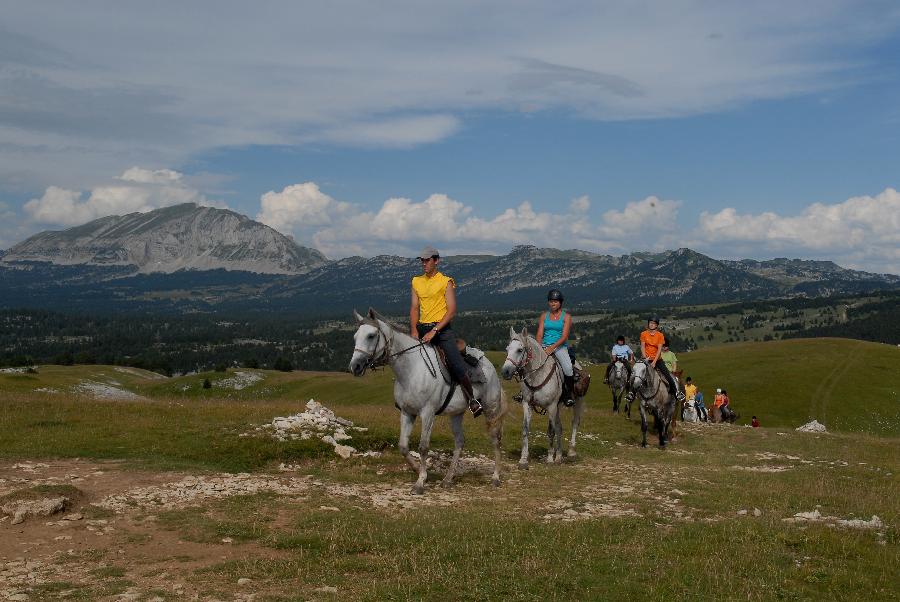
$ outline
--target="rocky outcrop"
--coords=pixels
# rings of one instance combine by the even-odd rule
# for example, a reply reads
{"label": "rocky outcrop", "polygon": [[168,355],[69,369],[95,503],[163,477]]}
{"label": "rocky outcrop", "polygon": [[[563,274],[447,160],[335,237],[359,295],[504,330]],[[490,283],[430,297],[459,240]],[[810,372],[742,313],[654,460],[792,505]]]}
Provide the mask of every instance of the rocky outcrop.
{"label": "rocky outcrop", "polygon": [[184,204],[142,213],[104,217],[80,226],[61,231],[48,231],[37,234],[9,249],[1,261],[8,265],[26,262],[39,262],[60,265],[111,266],[133,266],[136,272],[144,273],[223,269],[270,274],[301,274],[328,262],[318,250],[300,246],[288,237],[265,225],[232,211],[189,204]]}

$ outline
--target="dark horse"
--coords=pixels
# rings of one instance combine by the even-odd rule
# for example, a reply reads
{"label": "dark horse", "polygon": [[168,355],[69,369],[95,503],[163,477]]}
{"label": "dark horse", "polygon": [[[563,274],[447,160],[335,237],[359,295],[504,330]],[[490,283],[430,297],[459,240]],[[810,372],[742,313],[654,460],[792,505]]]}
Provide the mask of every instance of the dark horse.
{"label": "dark horse", "polygon": [[673,417],[675,404],[674,394],[670,393],[660,374],[651,366],[647,360],[642,360],[633,365],[631,377],[631,388],[639,398],[639,407],[641,419],[642,437],[642,446],[647,447],[647,432],[648,428],[647,411],[653,415],[655,427],[658,431],[660,447],[665,447],[667,443],[667,431]]}

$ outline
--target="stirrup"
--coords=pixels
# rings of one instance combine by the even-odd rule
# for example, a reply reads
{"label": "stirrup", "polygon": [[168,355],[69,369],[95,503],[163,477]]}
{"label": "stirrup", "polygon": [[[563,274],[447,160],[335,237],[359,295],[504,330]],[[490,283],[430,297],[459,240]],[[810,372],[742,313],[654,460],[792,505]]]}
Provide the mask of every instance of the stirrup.
{"label": "stirrup", "polygon": [[479,416],[483,413],[483,407],[480,401],[476,398],[472,398],[469,402],[469,408],[473,415],[476,419]]}
{"label": "stirrup", "polygon": [[685,395],[682,391],[678,391],[675,396],[676,400],[680,403],[684,403],[685,399]]}
{"label": "stirrup", "polygon": [[628,391],[625,396],[625,398],[628,402],[632,402],[635,398],[635,392],[633,391]]}
{"label": "stirrup", "polygon": [[564,400],[563,403],[565,407],[573,407],[576,403],[574,399],[570,397]]}
{"label": "stirrup", "polygon": [[516,402],[521,404],[524,400],[524,396],[522,392],[521,391],[512,396],[512,399]]}

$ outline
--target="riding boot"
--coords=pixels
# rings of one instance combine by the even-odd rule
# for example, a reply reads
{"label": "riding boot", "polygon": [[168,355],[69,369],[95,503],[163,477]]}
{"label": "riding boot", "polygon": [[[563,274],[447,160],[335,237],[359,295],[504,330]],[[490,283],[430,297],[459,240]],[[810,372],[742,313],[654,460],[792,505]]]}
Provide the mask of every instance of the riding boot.
{"label": "riding boot", "polygon": [[571,407],[575,405],[574,394],[574,375],[572,376],[564,376],[563,383],[563,392],[562,396],[563,402],[566,407]]}
{"label": "riding boot", "polygon": [[480,416],[483,411],[483,407],[479,399],[475,396],[472,385],[468,376],[465,376],[458,382],[463,391],[468,401],[469,408],[475,418],[476,417]]}
{"label": "riding boot", "polygon": [[604,383],[605,384],[609,385],[610,373],[614,365],[614,363],[613,363],[608,364],[605,374]]}

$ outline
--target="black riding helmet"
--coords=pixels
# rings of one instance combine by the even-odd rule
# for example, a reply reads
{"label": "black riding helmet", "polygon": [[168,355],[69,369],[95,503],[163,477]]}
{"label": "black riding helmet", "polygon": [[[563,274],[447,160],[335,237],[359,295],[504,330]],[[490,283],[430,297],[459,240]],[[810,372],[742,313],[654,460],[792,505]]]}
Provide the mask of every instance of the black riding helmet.
{"label": "black riding helmet", "polygon": [[655,322],[658,326],[660,323],[660,319],[658,315],[653,315],[648,318],[648,322],[653,321],[651,322]]}
{"label": "black riding helmet", "polygon": [[624,344],[625,339],[624,335],[617,335],[616,339],[617,343],[618,341],[622,341]]}
{"label": "black riding helmet", "polygon": [[549,301],[554,300],[558,301],[562,303],[564,301],[564,297],[560,290],[556,289],[552,289],[548,292],[547,299]]}

